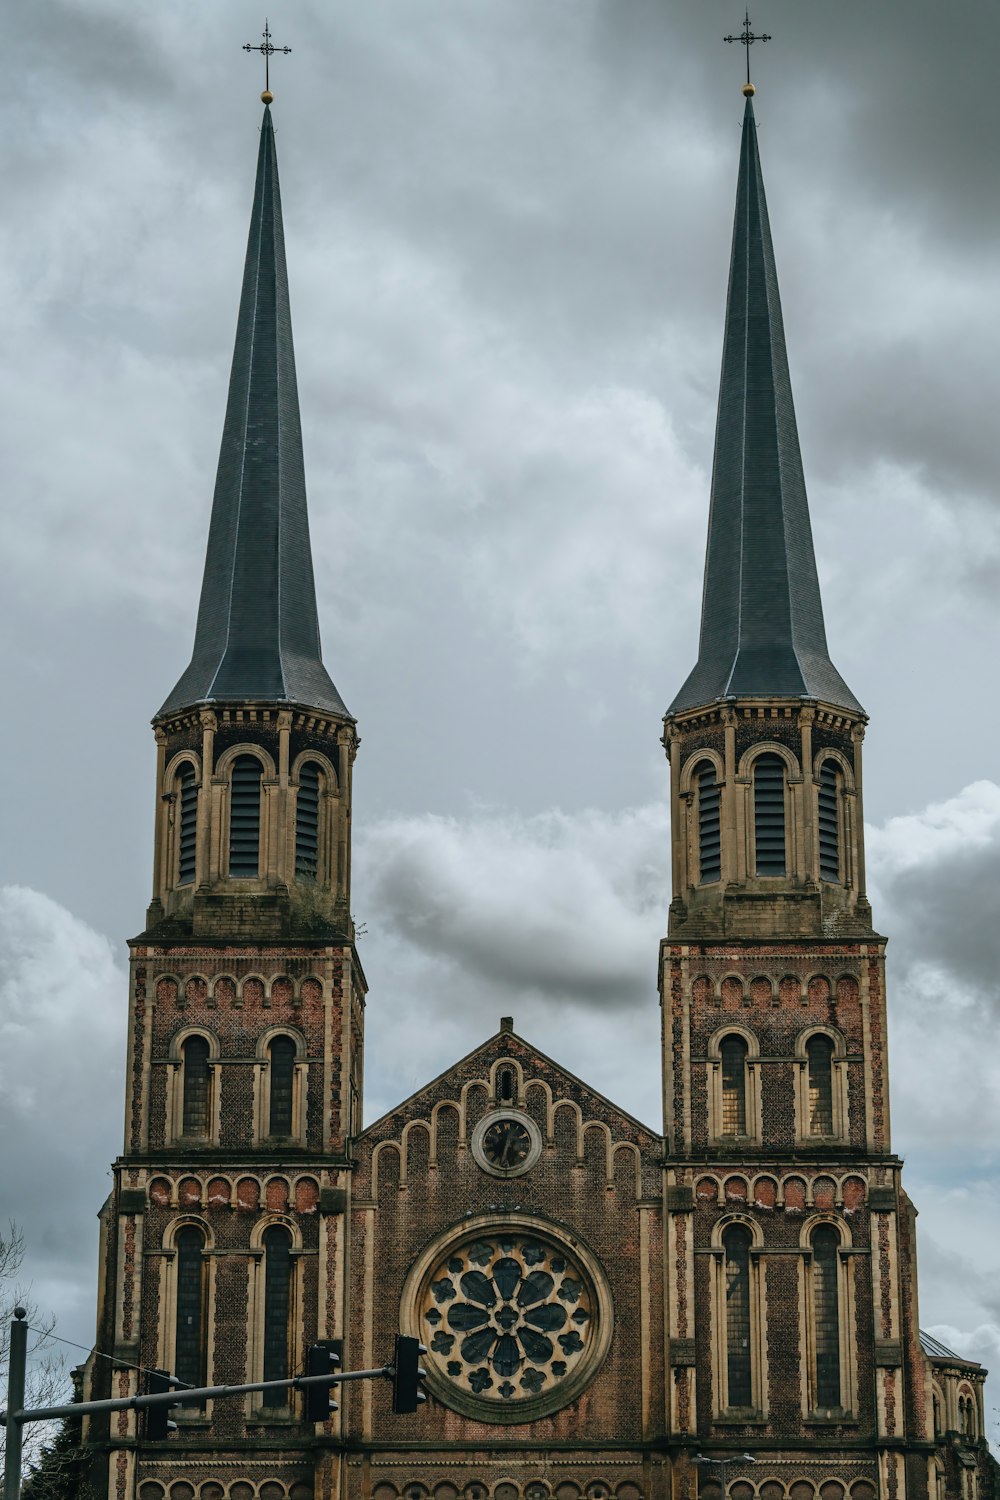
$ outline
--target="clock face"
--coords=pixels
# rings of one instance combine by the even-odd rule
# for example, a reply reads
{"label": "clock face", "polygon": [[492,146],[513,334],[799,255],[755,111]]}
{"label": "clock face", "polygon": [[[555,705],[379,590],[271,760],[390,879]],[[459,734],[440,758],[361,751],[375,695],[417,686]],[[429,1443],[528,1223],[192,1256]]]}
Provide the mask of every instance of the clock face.
{"label": "clock face", "polygon": [[472,1145],[473,1153],[480,1167],[494,1176],[509,1177],[520,1175],[533,1167],[541,1154],[542,1144],[539,1128],[528,1115],[510,1110],[493,1112],[480,1121],[473,1135]]}
{"label": "clock face", "polygon": [[522,1166],[527,1162],[532,1148],[532,1138],[523,1122],[519,1119],[507,1117],[494,1121],[484,1133],[481,1149],[487,1161],[495,1168],[506,1171]]}

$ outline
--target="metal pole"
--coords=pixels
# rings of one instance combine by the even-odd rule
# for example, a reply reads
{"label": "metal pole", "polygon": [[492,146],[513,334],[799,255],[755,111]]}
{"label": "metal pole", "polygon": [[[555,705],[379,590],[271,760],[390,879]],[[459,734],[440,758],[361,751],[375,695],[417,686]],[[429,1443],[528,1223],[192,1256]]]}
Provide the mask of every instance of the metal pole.
{"label": "metal pole", "polygon": [[22,1458],[22,1423],[17,1419],[24,1404],[27,1343],[28,1328],[26,1322],[26,1310],[19,1306],[14,1308],[14,1319],[11,1324],[9,1354],[6,1425],[4,1500],[19,1500],[20,1494]]}

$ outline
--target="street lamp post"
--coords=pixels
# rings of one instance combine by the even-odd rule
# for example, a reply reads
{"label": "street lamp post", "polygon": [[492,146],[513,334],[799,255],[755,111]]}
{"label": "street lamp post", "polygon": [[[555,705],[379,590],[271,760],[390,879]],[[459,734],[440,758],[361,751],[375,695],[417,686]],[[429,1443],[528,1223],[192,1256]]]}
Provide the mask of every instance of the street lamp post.
{"label": "street lamp post", "polygon": [[741,1455],[727,1455],[721,1458],[716,1458],[704,1456],[700,1453],[693,1456],[690,1461],[697,1465],[709,1465],[717,1467],[720,1471],[720,1479],[722,1494],[722,1500],[728,1500],[727,1479],[727,1472],[728,1466],[734,1463],[756,1463],[756,1459],[752,1454],[746,1452]]}

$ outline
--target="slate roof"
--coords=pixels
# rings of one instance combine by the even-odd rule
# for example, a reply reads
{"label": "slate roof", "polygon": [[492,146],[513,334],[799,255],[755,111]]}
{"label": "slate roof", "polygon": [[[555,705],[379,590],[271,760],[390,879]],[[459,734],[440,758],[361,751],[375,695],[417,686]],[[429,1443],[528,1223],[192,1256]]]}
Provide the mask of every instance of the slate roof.
{"label": "slate roof", "polygon": [[287,701],[345,717],[351,717],[322,663],[309,529],[276,152],[270,108],[264,108],[256,182],[225,421],[214,498],[192,660],[156,717],[206,702]]}
{"label": "slate roof", "polygon": [[976,1361],[969,1360],[957,1354],[927,1332],[921,1329],[918,1334],[922,1350],[929,1358],[944,1359],[957,1364],[976,1365]]}
{"label": "slate roof", "polygon": [[753,107],[746,99],[722,364],[698,662],[667,712],[674,713],[730,696],[756,695],[817,698],[855,712],[864,711],[829,659],[785,344],[777,278],[760,164]]}

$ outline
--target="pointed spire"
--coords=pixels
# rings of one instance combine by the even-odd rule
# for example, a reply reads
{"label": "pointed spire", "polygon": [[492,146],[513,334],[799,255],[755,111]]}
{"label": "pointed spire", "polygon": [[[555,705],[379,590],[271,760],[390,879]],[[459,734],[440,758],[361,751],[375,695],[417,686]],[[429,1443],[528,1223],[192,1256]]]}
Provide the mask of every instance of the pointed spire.
{"label": "pointed spire", "polygon": [[854,712],[864,712],[829,659],[784,338],[776,271],[759,158],[752,101],[747,95],[732,252],[713,472],[698,662],[669,709],[671,714],[731,696],[816,697]]}
{"label": "pointed spire", "polygon": [[308,522],[301,435],[275,143],[269,107],[264,108],[255,190],[231,376],[192,660],[157,717],[205,702],[291,702],[350,717],[322,662]]}

